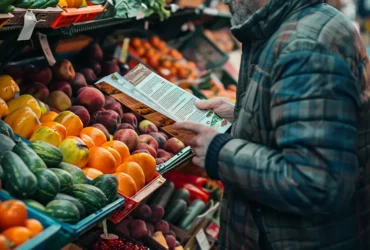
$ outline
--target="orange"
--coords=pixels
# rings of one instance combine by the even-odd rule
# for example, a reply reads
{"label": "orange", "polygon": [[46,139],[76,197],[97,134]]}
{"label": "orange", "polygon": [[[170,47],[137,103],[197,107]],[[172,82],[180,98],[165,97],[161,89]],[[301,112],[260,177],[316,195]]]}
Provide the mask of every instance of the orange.
{"label": "orange", "polygon": [[89,149],[93,147],[95,147],[95,143],[94,142],[88,135],[82,134],[79,139],[83,141]]}
{"label": "orange", "polygon": [[126,158],[126,162],[135,162],[140,165],[144,173],[145,177],[145,183],[148,183],[153,179],[156,172],[156,160],[150,154],[142,153],[138,153],[131,156],[127,159]]}
{"label": "orange", "polygon": [[116,140],[112,140],[110,141],[105,143],[101,146],[107,146],[111,147],[117,151],[120,154],[121,158],[121,162],[124,162],[129,156],[130,158],[130,153],[129,149],[126,144],[120,141]]}
{"label": "orange", "polygon": [[86,176],[91,179],[94,179],[104,174],[99,170],[92,168],[84,168],[82,169]]}
{"label": "orange", "polygon": [[76,115],[70,111],[64,111],[59,114],[58,115],[53,121],[56,122],[60,123],[66,128],[67,132],[67,136],[78,136],[81,131],[83,128],[83,124],[80,118]]}
{"label": "orange", "polygon": [[24,243],[30,239],[31,237],[32,239],[32,233],[28,228],[21,226],[15,226],[17,227],[12,227],[2,232],[2,236],[3,234],[7,240],[11,242],[13,248],[14,248]]}
{"label": "orange", "polygon": [[128,197],[131,197],[136,194],[137,190],[137,188],[134,180],[130,176],[126,174],[121,172],[118,172],[113,174],[117,179],[118,181],[118,192]]}
{"label": "orange", "polygon": [[67,132],[66,128],[61,124],[57,122],[52,122],[53,121],[49,122],[45,122],[41,124],[41,127],[48,127],[55,131],[56,132],[60,135],[61,140],[64,140],[66,138]]}
{"label": "orange", "polygon": [[34,237],[43,231],[43,227],[41,223],[38,220],[34,219],[27,219],[25,224],[26,228],[30,230],[32,234],[32,237]]}
{"label": "orange", "polygon": [[104,173],[105,174],[111,174],[115,172],[116,166],[116,161],[112,154],[106,149],[102,147],[94,147],[89,150],[89,154],[88,161],[85,167],[88,168],[92,168],[97,169]]}
{"label": "orange", "polygon": [[114,149],[114,148],[107,146],[101,146],[106,149],[112,154],[116,161],[116,167],[118,167],[121,163],[121,157],[117,150]]}
{"label": "orange", "polygon": [[141,190],[144,187],[145,183],[145,176],[143,171],[140,165],[135,162],[126,162],[122,164],[117,167],[116,172],[122,172],[127,174],[132,177],[136,184],[137,190]]}
{"label": "orange", "polygon": [[80,133],[80,138],[82,134],[89,136],[94,142],[95,146],[97,146],[98,147],[107,142],[107,139],[105,135],[100,129],[93,127],[86,127],[82,129]]}

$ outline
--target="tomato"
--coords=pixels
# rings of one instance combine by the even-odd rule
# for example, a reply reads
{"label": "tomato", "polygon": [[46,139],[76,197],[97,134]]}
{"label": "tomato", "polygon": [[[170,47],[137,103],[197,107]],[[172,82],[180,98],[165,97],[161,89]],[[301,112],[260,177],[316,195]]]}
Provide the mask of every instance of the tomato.
{"label": "tomato", "polygon": [[20,201],[14,200],[8,200],[10,201],[5,201],[0,204],[0,229],[4,230],[15,226],[24,226],[28,216],[27,211],[27,209],[24,203]]}
{"label": "tomato", "polygon": [[0,235],[0,250],[9,250],[10,248],[10,242],[4,237],[6,236]]}
{"label": "tomato", "polygon": [[19,226],[15,226],[17,227],[13,227],[6,229],[8,230],[3,231],[3,235],[9,240],[12,245],[12,247],[16,247],[24,243],[30,239],[32,238],[32,232],[28,229],[25,227]]}

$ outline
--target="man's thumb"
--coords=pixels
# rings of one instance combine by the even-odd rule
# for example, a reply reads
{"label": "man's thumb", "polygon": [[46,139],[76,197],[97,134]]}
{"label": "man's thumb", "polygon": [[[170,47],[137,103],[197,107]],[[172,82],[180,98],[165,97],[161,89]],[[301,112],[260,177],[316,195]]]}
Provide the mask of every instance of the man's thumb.
{"label": "man's thumb", "polygon": [[202,110],[208,110],[212,109],[214,105],[213,106],[213,101],[209,100],[197,100],[195,103],[196,107]]}

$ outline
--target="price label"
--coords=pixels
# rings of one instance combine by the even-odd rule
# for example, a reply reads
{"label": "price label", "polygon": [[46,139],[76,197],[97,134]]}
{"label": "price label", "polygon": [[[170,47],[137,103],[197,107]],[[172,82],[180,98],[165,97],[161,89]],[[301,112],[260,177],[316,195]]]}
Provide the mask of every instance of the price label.
{"label": "price label", "polygon": [[208,250],[210,249],[210,245],[207,238],[205,233],[203,229],[200,229],[198,233],[196,235],[196,239],[200,248],[202,249],[200,250]]}
{"label": "price label", "polygon": [[50,66],[53,66],[56,62],[56,61],[52,53],[48,42],[46,34],[38,33],[40,44],[44,53],[44,54],[46,58],[49,63]]}
{"label": "price label", "polygon": [[33,10],[27,10],[24,17],[24,25],[18,38],[18,41],[22,41],[29,40],[31,37],[33,33],[35,27],[37,23],[37,20],[35,14],[31,11]]}

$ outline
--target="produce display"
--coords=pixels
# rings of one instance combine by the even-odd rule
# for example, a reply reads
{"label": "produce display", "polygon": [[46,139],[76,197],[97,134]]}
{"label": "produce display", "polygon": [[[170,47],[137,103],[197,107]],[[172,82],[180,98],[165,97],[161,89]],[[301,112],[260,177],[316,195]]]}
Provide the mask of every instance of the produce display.
{"label": "produce display", "polygon": [[26,206],[24,202],[17,200],[9,200],[5,201],[0,201],[0,249],[5,250],[14,249],[21,245],[25,243],[32,238],[43,232],[44,228],[40,221],[28,217],[28,211]]}
{"label": "produce display", "polygon": [[[136,37],[131,40],[129,51],[131,55],[139,58],[141,62],[145,64],[154,71],[166,79],[193,94],[193,91],[189,88],[192,86],[197,88],[206,98],[219,97],[226,97],[233,101],[236,101],[236,86],[231,84],[226,87],[221,82],[214,79],[199,79],[199,73],[194,63],[184,59],[183,55],[176,49],[168,47],[165,41],[156,36],[153,36],[146,40]],[[131,65],[133,68],[135,65]]]}
{"label": "produce display", "polygon": [[[218,68],[213,72],[201,72],[194,62],[187,60],[180,51],[182,47],[176,48],[152,33],[148,38],[130,37],[127,62],[123,62],[109,54],[113,51],[101,38],[81,40],[78,45],[89,44],[72,56],[58,53],[56,63],[51,66],[45,66],[45,62],[23,65],[23,61],[9,64],[0,72],[0,189],[10,195],[14,200],[0,202],[0,249],[14,249],[45,230],[39,221],[27,217],[27,210],[36,211],[62,227],[72,228],[77,232],[69,234],[68,242],[78,242],[83,234],[87,234],[93,229],[101,230],[101,222],[108,223],[121,233],[118,237],[109,238],[107,234],[95,238],[89,249],[155,249],[160,245],[161,249],[182,250],[188,247],[184,234],[194,238],[194,222],[217,207],[223,191],[222,183],[173,170],[162,176],[156,172],[158,166],[172,159],[171,164],[176,164],[176,160],[181,159],[177,154],[185,148],[184,143],[166,133],[153,123],[127,108],[111,96],[94,87],[94,83],[106,76],[117,72],[123,76],[138,63],[143,63],[149,68],[174,84],[202,98],[225,97],[232,101],[236,99],[236,83],[221,82],[227,75],[216,75],[224,69]],[[117,0],[107,4],[107,11],[97,18],[101,19],[108,16],[129,17],[128,13],[137,11],[146,16],[158,15],[160,21],[169,18],[168,4],[176,2],[167,0],[153,1],[124,1]],[[33,9],[44,9],[48,7],[77,8],[106,3],[99,0],[62,0],[54,1],[36,0],[10,0],[0,4],[0,13],[12,12],[14,8]],[[205,35],[225,52],[229,52],[237,48],[237,43],[224,31],[205,30]],[[217,212],[210,215],[211,223],[219,224],[219,216]],[[110,208],[121,199],[120,208]],[[62,44],[57,47],[63,52]],[[84,226],[89,229],[79,231]]]}

